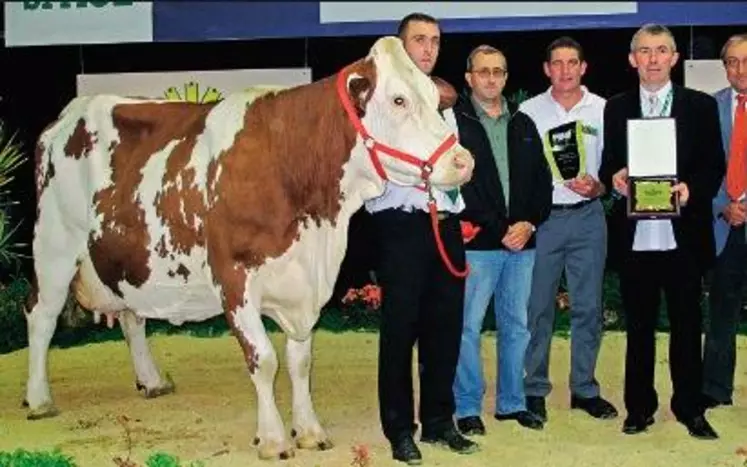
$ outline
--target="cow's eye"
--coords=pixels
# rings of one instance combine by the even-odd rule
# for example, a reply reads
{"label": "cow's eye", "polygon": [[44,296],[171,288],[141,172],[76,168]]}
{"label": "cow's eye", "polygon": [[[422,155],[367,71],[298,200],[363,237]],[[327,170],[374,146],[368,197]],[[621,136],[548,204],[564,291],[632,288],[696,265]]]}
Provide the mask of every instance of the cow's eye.
{"label": "cow's eye", "polygon": [[396,96],[393,100],[393,102],[396,106],[403,107],[404,107],[406,102],[404,97],[400,96]]}

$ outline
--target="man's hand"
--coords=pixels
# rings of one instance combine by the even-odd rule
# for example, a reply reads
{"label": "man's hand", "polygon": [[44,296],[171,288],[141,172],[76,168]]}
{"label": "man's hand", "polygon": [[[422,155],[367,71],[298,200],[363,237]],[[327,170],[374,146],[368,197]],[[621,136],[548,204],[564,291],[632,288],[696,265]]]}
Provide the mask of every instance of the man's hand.
{"label": "man's hand", "polygon": [[503,245],[513,251],[518,251],[522,249],[531,236],[533,232],[532,224],[526,221],[520,221],[511,225],[502,240]]}
{"label": "man's hand", "polygon": [[623,168],[614,174],[612,178],[613,186],[618,192],[624,196],[628,196],[628,187],[627,183],[628,173],[628,168]]}
{"label": "man's hand", "polygon": [[689,190],[686,184],[682,182],[676,184],[669,190],[673,193],[679,193],[679,200],[681,205],[686,205],[689,198]]}
{"label": "man's hand", "polygon": [[565,183],[565,186],[580,195],[589,198],[595,198],[601,195],[603,190],[603,185],[597,180],[588,174],[586,174],[582,177],[573,179]]}
{"label": "man's hand", "polygon": [[740,202],[736,202],[732,201],[724,208],[723,213],[724,217],[728,223],[732,226],[738,226],[744,224],[747,219],[747,209],[744,204]]}

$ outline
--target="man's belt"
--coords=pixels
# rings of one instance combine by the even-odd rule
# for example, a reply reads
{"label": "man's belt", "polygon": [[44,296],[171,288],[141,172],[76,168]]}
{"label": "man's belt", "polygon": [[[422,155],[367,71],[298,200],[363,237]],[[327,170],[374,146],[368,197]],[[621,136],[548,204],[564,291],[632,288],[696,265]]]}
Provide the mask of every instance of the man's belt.
{"label": "man's belt", "polygon": [[575,210],[583,207],[591,203],[597,199],[595,198],[591,199],[587,199],[576,203],[566,204],[552,204],[552,210],[562,210],[560,211],[569,210]]}
{"label": "man's belt", "polygon": [[[396,210],[402,212],[410,214],[428,215],[428,212],[423,210],[410,207],[407,208],[402,207],[396,208]],[[456,215],[456,213],[449,211],[438,211],[437,216],[437,220],[443,220],[448,219]]]}

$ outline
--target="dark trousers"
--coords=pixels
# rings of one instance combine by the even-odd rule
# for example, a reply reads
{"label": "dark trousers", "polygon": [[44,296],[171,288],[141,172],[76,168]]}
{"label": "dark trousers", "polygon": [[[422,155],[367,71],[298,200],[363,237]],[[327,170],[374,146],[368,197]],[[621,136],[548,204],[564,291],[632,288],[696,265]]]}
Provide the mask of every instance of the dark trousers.
{"label": "dark trousers", "polygon": [[724,402],[732,398],[734,387],[734,377],[736,358],[736,337],[742,305],[742,290],[747,272],[747,245],[745,239],[745,225],[731,229],[724,249],[717,259],[713,272],[709,296],[709,324],[706,330],[703,376],[703,393],[719,401]]}
{"label": "dark trousers", "polygon": [[669,351],[669,363],[673,392],[670,406],[678,420],[686,420],[703,413],[700,395],[702,376],[701,337],[701,312],[700,301],[702,285],[702,275],[692,254],[678,249],[664,252],[628,252],[624,261],[620,277],[620,286],[626,321],[627,341],[625,373],[624,399],[628,414],[653,415],[658,408],[658,398],[654,383],[655,355],[655,332],[662,289],[665,297],[670,328]]}
{"label": "dark trousers", "polygon": [[[412,213],[390,209],[372,215],[378,246],[377,276],[382,289],[382,299],[378,378],[378,390],[381,424],[385,435],[391,442],[414,432],[413,371],[413,346],[418,342],[420,395],[419,417],[424,433],[436,433],[453,425],[454,401],[452,389],[460,346],[464,295],[464,280],[451,275],[440,258],[428,215],[420,212]],[[454,216],[440,221],[440,232],[448,255],[454,265],[461,271],[465,266],[465,254],[458,219]]]}

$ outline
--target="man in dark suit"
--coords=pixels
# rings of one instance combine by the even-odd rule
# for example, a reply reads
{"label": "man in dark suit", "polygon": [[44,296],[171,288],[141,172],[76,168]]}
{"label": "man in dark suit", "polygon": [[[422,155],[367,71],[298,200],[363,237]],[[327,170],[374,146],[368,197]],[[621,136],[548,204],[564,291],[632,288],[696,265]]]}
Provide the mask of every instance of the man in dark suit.
{"label": "man in dark suit", "polygon": [[718,104],[723,145],[727,154],[727,174],[717,196],[713,201],[714,231],[717,258],[713,273],[709,296],[709,323],[705,338],[703,388],[704,402],[707,408],[733,404],[734,376],[736,361],[736,337],[742,306],[742,290],[747,278],[747,234],[744,227],[747,216],[747,200],[745,196],[747,147],[747,34],[739,34],[731,37],[723,46],[721,57],[730,86],[715,93],[714,97]]}
{"label": "man in dark suit", "polygon": [[701,332],[701,309],[700,305],[702,276],[714,259],[711,201],[718,191],[725,169],[716,101],[707,94],[673,84],[670,79],[671,69],[679,59],[673,35],[665,26],[645,24],[633,37],[628,61],[638,71],[640,86],[607,100],[605,111],[604,146],[600,178],[606,186],[612,186],[620,195],[628,196],[627,177],[627,120],[651,117],[672,117],[676,121],[677,169],[678,182],[673,188],[681,203],[681,214],[679,218],[635,220],[628,217],[624,198],[617,199],[609,228],[617,229],[621,252],[620,287],[626,322],[627,339],[624,398],[628,415],[623,425],[623,433],[633,434],[645,431],[653,423],[658,401],[654,383],[655,353],[655,330],[662,288],[665,295],[670,326],[669,361],[673,392],[671,408],[678,421],[685,425],[692,436],[701,439],[714,439],[719,437],[706,419],[700,394],[702,377]]}

